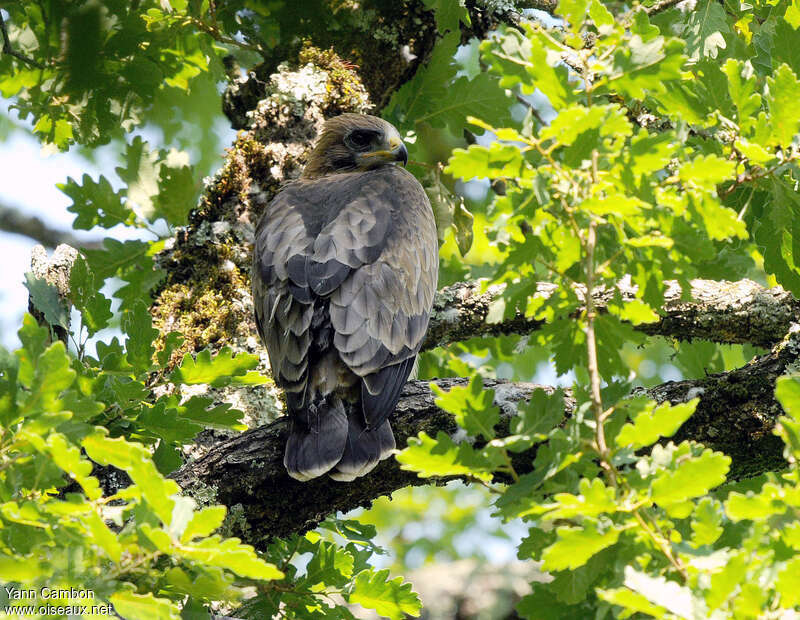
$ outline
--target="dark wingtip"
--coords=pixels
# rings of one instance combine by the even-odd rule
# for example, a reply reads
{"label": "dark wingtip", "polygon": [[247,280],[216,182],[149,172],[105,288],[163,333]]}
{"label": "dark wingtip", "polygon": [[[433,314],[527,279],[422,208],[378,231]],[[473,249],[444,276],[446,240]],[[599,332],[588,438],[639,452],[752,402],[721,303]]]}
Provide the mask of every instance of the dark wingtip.
{"label": "dark wingtip", "polygon": [[363,424],[356,410],[351,410],[348,420],[350,424],[348,438],[341,460],[327,475],[335,481],[348,482],[365,475],[377,466],[379,462],[391,456],[396,446],[394,436],[390,425],[387,420],[377,429],[367,430]]}
{"label": "dark wingtip", "polygon": [[329,471],[339,463],[344,452],[348,434],[348,420],[341,401],[335,400],[332,404],[324,400],[310,404],[308,408],[313,410],[314,415],[310,416],[311,427],[307,427],[303,424],[293,422],[286,445],[284,456],[284,465],[289,476],[300,481],[306,481],[320,476]]}

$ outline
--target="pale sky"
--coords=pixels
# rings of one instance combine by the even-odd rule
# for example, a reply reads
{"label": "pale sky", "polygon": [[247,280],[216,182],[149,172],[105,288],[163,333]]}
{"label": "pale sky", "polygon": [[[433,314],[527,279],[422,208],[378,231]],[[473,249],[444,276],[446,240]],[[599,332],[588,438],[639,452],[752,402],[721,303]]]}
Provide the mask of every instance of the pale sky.
{"label": "pale sky", "polygon": [[[73,217],[65,208],[73,202],[55,186],[64,181],[70,176],[78,180],[85,172],[96,178],[100,173],[99,169],[79,156],[71,153],[43,154],[39,141],[22,131],[14,131],[0,148],[0,204],[14,207],[27,214],[36,215],[51,226],[70,231]],[[0,244],[4,263],[3,276],[0,280],[0,343],[7,348],[16,348],[19,344],[16,332],[21,324],[21,317],[27,308],[28,293],[23,284],[25,272],[29,271],[31,251],[36,242],[28,237],[0,232]],[[82,238],[95,239],[101,235],[75,231],[75,235]]]}
{"label": "pale sky", "polygon": [[[38,140],[24,129],[11,132],[5,142],[0,145],[0,204],[16,208],[28,214],[37,216],[54,228],[70,232],[74,215],[66,209],[73,201],[57,188],[57,184],[66,182],[68,176],[79,181],[84,173],[97,180],[102,173],[116,190],[122,187],[114,172],[119,160],[112,146],[108,145],[95,150],[96,160],[102,162],[102,168],[78,154],[76,149],[63,153],[54,153],[42,148]],[[4,260],[3,276],[0,280],[0,345],[12,350],[20,346],[16,332],[21,324],[22,315],[27,309],[28,293],[23,284],[25,273],[30,270],[31,251],[36,242],[27,237],[0,232],[0,251]],[[148,233],[122,226],[118,226],[108,231],[99,228],[92,231],[71,231],[78,238],[96,240],[109,236],[119,239],[152,238]],[[223,149],[233,141],[236,133],[224,122],[220,122],[214,130],[219,138],[220,166],[223,160]],[[164,147],[157,132],[135,131],[155,146]],[[8,100],[0,100],[0,114],[8,114]],[[19,125],[31,126],[17,121]]]}

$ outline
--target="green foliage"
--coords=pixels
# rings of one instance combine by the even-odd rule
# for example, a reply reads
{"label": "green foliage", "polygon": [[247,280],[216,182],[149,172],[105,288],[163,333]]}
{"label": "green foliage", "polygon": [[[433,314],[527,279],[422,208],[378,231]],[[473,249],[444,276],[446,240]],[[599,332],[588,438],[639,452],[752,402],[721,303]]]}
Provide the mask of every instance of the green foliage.
{"label": "green foliage", "polygon": [[96,183],[87,175],[83,175],[81,185],[71,178],[59,188],[74,202],[67,210],[77,215],[72,225],[77,229],[89,230],[96,226],[111,228],[119,224],[132,225],[135,221],[135,214],[122,202],[120,194],[114,191],[108,180],[102,175]]}
{"label": "green foliage", "polygon": [[40,138],[62,150],[74,143],[93,145],[103,144],[142,123],[167,90],[190,91],[200,76],[211,73],[218,78],[222,75],[221,55],[226,51],[214,42],[212,35],[203,32],[204,19],[210,19],[208,3],[174,3],[174,11],[167,4],[152,0],[137,4],[89,2],[63,3],[18,3],[7,8],[13,45],[39,66],[7,56],[0,58],[0,90],[4,97],[15,97],[15,106],[23,119],[30,117]]}
{"label": "green foliage", "polygon": [[496,79],[486,73],[481,73],[472,78],[457,75],[458,68],[452,60],[460,39],[457,32],[450,32],[437,45],[431,58],[425,67],[395,93],[384,115],[401,126],[411,124],[415,126],[426,123],[436,127],[446,126],[457,135],[467,126],[465,120],[467,115],[477,113],[501,123],[510,118],[509,111],[510,101],[504,90],[496,88]]}
{"label": "green foliage", "polygon": [[257,384],[266,382],[265,378],[258,372],[247,373],[258,365],[258,356],[249,354],[240,354],[234,357],[231,349],[225,346],[212,360],[210,351],[206,350],[202,351],[193,359],[191,355],[187,353],[184,357],[182,363],[170,375],[170,380],[175,383],[191,384],[208,384],[214,387],[220,387],[234,382],[238,383]]}
{"label": "green foliage", "polygon": [[388,569],[372,573],[365,570],[356,576],[349,598],[350,601],[361,605],[366,608],[375,610],[379,615],[395,620],[400,620],[408,616],[419,617],[420,604],[418,598],[411,590],[411,584],[403,583],[400,577],[387,580],[389,571]]}
{"label": "green foliage", "polygon": [[[798,609],[797,577],[800,433],[800,380],[779,378],[776,394],[787,414],[776,428],[791,470],[755,483],[726,483],[731,458],[690,441],[668,441],[693,414],[699,399],[671,404],[630,396],[630,354],[619,343],[642,343],[629,326],[657,320],[668,277],[684,286],[695,277],[735,279],[754,274],[800,293],[796,232],[799,227],[796,188],[800,111],[795,104],[800,66],[784,41],[798,41],[796,7],[785,2],[732,6],[702,1],[690,13],[668,8],[650,16],[640,8],[614,14],[607,3],[578,1],[558,3],[563,29],[524,22],[480,43],[480,59],[497,81],[529,104],[529,112],[502,124],[477,111],[467,120],[485,139],[453,151],[444,172],[462,180],[487,179],[501,190],[479,206],[481,233],[494,247],[465,254],[460,277],[484,277],[505,287],[489,313],[489,323],[523,312],[546,323],[536,334],[508,345],[474,341],[426,357],[426,377],[443,371],[473,377],[469,386],[438,394],[437,405],[452,414],[461,431],[454,436],[420,434],[397,456],[403,467],[424,476],[458,476],[482,482],[495,496],[496,516],[524,519],[530,531],[519,547],[519,558],[537,560],[555,578],[549,584],[535,583],[516,610],[529,618],[619,617],[759,617]],[[548,350],[559,374],[574,373],[575,410],[565,416],[563,395],[537,392],[529,405],[520,407],[508,438],[496,437],[497,412],[490,390],[480,392],[475,375],[498,376],[503,365],[516,369],[528,343]],[[695,376],[744,364],[744,353],[700,342],[680,345],[673,364]],[[576,287],[611,290],[626,275],[637,287],[634,301],[611,296],[608,315],[594,316]],[[517,475],[516,465],[534,445],[532,473]],[[547,297],[539,295],[535,283],[550,278],[559,287]],[[463,433],[476,441],[455,443]]]}
{"label": "green foliage", "polygon": [[[800,490],[796,459],[800,452],[800,379],[785,377],[778,381],[777,395],[787,413],[775,433],[784,439],[792,469],[779,478],[771,473],[759,491],[740,492],[735,484],[720,492],[722,503],[708,493],[725,481],[730,458],[691,442],[652,444],[660,438],[673,434],[677,425],[693,411],[695,402],[665,408],[647,400],[622,409],[605,424],[620,427],[614,417],[633,420],[623,425],[615,440],[617,447],[607,458],[615,471],[613,486],[594,476],[593,466],[581,454],[581,445],[595,432],[593,421],[580,415],[570,416],[563,431],[559,426],[560,418],[551,418],[547,442],[536,454],[534,471],[510,486],[492,484],[483,463],[462,475],[483,479],[496,495],[500,515],[525,517],[531,532],[519,548],[520,557],[540,560],[557,578],[549,585],[536,584],[535,592],[521,602],[517,611],[529,617],[574,617],[609,603],[626,615],[638,611],[660,617],[704,617],[713,611],[726,616],[744,608],[757,610],[768,604],[787,611],[797,606],[794,552],[800,551],[800,528],[795,511],[800,504]],[[424,473],[426,462],[412,444],[397,457],[407,467]],[[448,401],[462,421],[468,406],[462,398]],[[772,584],[764,591],[755,591],[745,586],[754,581]],[[592,559],[611,550],[616,561],[606,555],[601,562]],[[764,576],[778,571],[779,579],[771,581]],[[508,473],[507,466],[499,465],[494,471]],[[640,449],[641,456],[632,457],[632,448]],[[564,451],[574,456],[564,463]],[[679,421],[665,414],[671,410]]]}
{"label": "green foliage", "polygon": [[[334,594],[342,597],[346,602],[374,610],[383,617],[399,619],[409,616],[418,617],[421,606],[418,597],[400,577],[390,579],[388,569],[377,571],[369,566],[369,560],[374,553],[383,554],[383,550],[373,545],[371,539],[376,535],[373,526],[331,517],[324,522],[319,530],[285,540],[278,540],[268,546],[266,558],[283,564],[286,577],[281,581],[260,589],[259,595],[248,600],[239,609],[237,615],[247,618],[259,618],[272,617],[280,607],[282,616],[289,618],[354,618],[348,609],[336,605],[331,598]],[[298,555],[311,554],[311,559],[303,569],[298,569],[293,561]],[[339,538],[339,543],[328,539],[333,535]],[[327,539],[321,533],[330,535]]]}
{"label": "green foliage", "polygon": [[87,329],[89,337],[93,335],[98,331],[108,326],[113,316],[111,309],[111,301],[104,296],[96,285],[94,275],[83,257],[79,256],[71,268],[69,286],[70,300],[75,308],[79,311],[83,324]]}
{"label": "green foliage", "polygon": [[498,423],[500,415],[498,408],[492,405],[494,394],[493,390],[484,390],[477,375],[472,377],[468,387],[455,387],[446,393],[433,383],[431,388],[437,396],[436,405],[454,415],[458,424],[466,430],[470,435],[481,436],[488,441],[495,437],[494,426]]}
{"label": "green foliage", "polygon": [[[535,334],[472,340],[424,355],[422,376],[469,376],[468,386],[436,391],[437,405],[452,415],[459,433],[418,434],[397,457],[402,467],[425,478],[461,477],[480,491],[436,489],[406,491],[356,521],[329,518],[318,531],[271,542],[262,551],[215,533],[225,523],[225,506],[195,506],[166,475],[182,464],[182,448],[204,429],[242,430],[241,413],[206,396],[184,397],[184,385],[220,387],[262,384],[256,356],[205,350],[170,364],[181,335],[163,334],[164,350],[156,350],[149,295],[166,274],[155,262],[164,234],[185,223],[219,150],[213,139],[223,55],[232,54],[249,70],[306,36],[290,2],[145,2],[7,3],[5,21],[16,56],[0,54],[0,92],[48,148],[115,146],[115,171],[61,183],[76,229],[131,227],[155,241],[106,239],[100,249],[84,249],[70,276],[70,301],[81,317],[71,332],[72,353],[27,315],[14,354],[0,350],[0,576],[9,587],[86,587],[125,618],[206,617],[212,604],[228,606],[241,617],[352,618],[332,595],[390,618],[420,615],[421,605],[408,583],[374,567],[375,537],[399,529],[400,516],[420,524],[430,509],[445,524],[437,540],[393,540],[396,570],[417,550],[425,560],[458,558],[458,537],[469,530],[490,494],[495,518],[524,523],[527,534],[516,549],[521,560],[537,560],[553,580],[534,584],[516,608],[523,617],[779,617],[798,610],[800,539],[800,378],[781,377],[775,393],[785,412],[776,429],[789,468],[754,481],[727,482],[730,457],[675,435],[699,402],[659,403],[631,394],[632,385],[659,381],[672,348],[671,368],[695,377],[743,364],[752,350],[699,342],[651,346],[631,326],[657,320],[667,280],[759,278],[800,295],[800,201],[797,196],[800,77],[800,11],[793,0],[734,4],[700,0],[691,12],[649,2],[631,9],[597,0],[561,0],[554,14],[563,22],[553,28],[528,18],[459,47],[472,25],[464,2],[426,0],[440,35],[427,62],[396,91],[382,112],[408,139],[411,162],[432,201],[441,237],[441,285],[472,277],[504,288],[488,312],[490,324],[520,313],[544,322]],[[572,391],[537,391],[507,420],[479,379],[493,376],[530,381],[548,361]],[[66,309],[52,286],[28,276],[32,302],[50,325],[68,328]],[[131,483],[110,495],[101,488],[92,464],[122,469]],[[606,289],[608,314],[596,315],[584,295]],[[476,201],[459,195],[462,181],[492,188]],[[625,276],[636,288],[634,300],[613,292]],[[118,325],[124,336],[97,340],[99,330]],[[547,298],[538,294],[536,283],[547,279],[557,286]],[[107,285],[120,305],[116,317],[101,290]],[[335,16],[339,10],[315,1],[320,15]],[[529,474],[517,473],[523,459],[532,461]],[[645,361],[659,367],[645,377]]]}
{"label": "green foliage", "polygon": [[655,402],[642,399],[633,402],[630,415],[634,422],[623,425],[616,438],[617,445],[622,446],[628,445],[635,449],[651,445],[662,436],[669,437],[673,435],[683,423],[693,414],[699,400],[695,399],[672,407],[667,403],[656,406]]}
{"label": "green foliage", "polygon": [[[255,618],[273,617],[353,617],[347,609],[330,601],[333,594],[393,618],[419,614],[420,604],[410,585],[370,566],[370,555],[383,552],[372,543],[375,528],[333,518],[324,525],[331,541],[314,534],[277,542],[260,552],[236,539],[222,537],[227,511],[224,506],[195,506],[166,475],[183,465],[183,448],[205,429],[243,431],[242,413],[207,396],[186,396],[185,387],[255,386],[266,381],[256,369],[259,357],[223,349],[186,355],[176,367],[172,355],[183,339],[178,333],[163,334],[163,349],[157,350],[158,335],[150,315],[151,292],[166,275],[154,261],[174,227],[184,225],[202,190],[202,176],[218,166],[220,148],[215,133],[221,116],[219,90],[224,56],[231,55],[250,69],[279,44],[297,46],[297,9],[278,0],[267,8],[244,2],[222,3],[148,0],[135,3],[84,1],[69,3],[18,3],[3,9],[4,28],[17,55],[0,53],[0,92],[48,149],[80,148],[90,158],[102,157],[107,169],[98,177],[67,178],[59,187],[69,200],[76,230],[134,228],[140,240],[105,239],[101,248],[83,249],[69,276],[69,301],[79,315],[69,334],[71,353],[28,315],[19,334],[23,346],[12,355],[0,348],[0,517],[3,543],[0,558],[0,577],[8,588],[71,587],[93,591],[96,604],[108,604],[123,618],[207,618],[213,603]],[[27,282],[33,304],[50,325],[70,329],[67,307],[54,287],[29,275]],[[487,75],[473,76],[484,91],[474,94],[441,54],[442,69],[469,100],[487,111],[507,97],[486,87]],[[454,30],[469,20],[463,6],[433,2],[440,28]],[[103,491],[92,466],[114,469],[130,483],[113,492]],[[464,122],[462,113],[431,108],[427,111],[436,126]],[[307,552],[313,556],[305,571],[298,571],[292,563]],[[100,338],[107,327],[121,329],[122,336]],[[470,215],[464,209],[454,213],[457,222]],[[100,153],[93,148],[111,142],[113,147]],[[68,599],[49,599],[53,605],[69,603]]]}
{"label": "green foliage", "polygon": [[74,202],[67,210],[76,214],[74,228],[89,230],[96,226],[111,228],[119,224],[147,229],[149,224],[161,218],[171,225],[185,225],[188,213],[195,205],[199,191],[195,170],[190,166],[188,153],[174,149],[155,151],[137,135],[127,146],[123,156],[125,165],[116,168],[117,177],[126,185],[126,189],[115,192],[107,179],[101,175],[97,183],[85,174],[80,183],[71,178],[58,187]]}
{"label": "green foliage", "polygon": [[[466,71],[453,61],[459,42],[459,32],[454,30],[445,34],[435,47],[428,63],[396,91],[383,113],[386,118],[405,131],[412,162],[427,160],[424,141],[417,138],[423,131],[431,140],[452,140],[452,136],[461,136],[468,126],[466,121],[467,115],[477,113],[499,124],[509,121],[511,101],[504,89],[498,87],[498,81],[488,73]],[[452,233],[461,253],[466,253],[472,244],[472,215],[463,207],[463,200],[454,195],[452,180],[442,180],[438,165],[426,172],[422,182],[432,203],[440,236]],[[436,2],[436,14],[440,29],[452,25],[448,17],[448,26],[441,25],[442,16],[445,5],[453,7],[444,10],[446,15],[458,5],[454,2]]]}
{"label": "green foliage", "polygon": [[469,18],[463,2],[459,0],[455,1],[445,0],[423,0],[426,7],[434,11],[438,31],[443,34],[449,31],[457,31],[461,22],[469,25]]}
{"label": "green foliage", "polygon": [[47,323],[52,326],[58,326],[66,330],[69,325],[69,317],[68,310],[65,303],[60,298],[57,288],[42,278],[36,278],[31,272],[25,273],[25,285],[28,290],[31,301],[33,305],[38,311],[42,313]]}
{"label": "green foliage", "polygon": [[[145,446],[122,437],[112,438],[91,420],[107,406],[85,391],[85,374],[76,372],[61,341],[46,346],[47,333],[28,317],[21,333],[23,347],[14,355],[0,358],[2,436],[0,440],[0,476],[3,549],[0,559],[0,575],[9,588],[75,588],[94,592],[94,604],[109,604],[126,617],[178,618],[180,604],[188,593],[204,604],[218,599],[235,603],[245,594],[239,578],[265,582],[283,577],[282,573],[237,540],[211,536],[223,520],[226,508],[219,506],[197,511],[194,501],[177,495],[178,486],[157,471]],[[129,476],[132,483],[114,495],[104,496],[92,467],[92,462],[115,466]],[[191,588],[181,576],[190,574],[199,583],[215,584],[216,588]],[[66,595],[46,601],[55,605],[76,604]],[[26,605],[31,600],[10,600],[9,604]],[[21,389],[10,389],[13,380],[19,380]]]}
{"label": "green foliage", "polygon": [[422,430],[417,437],[409,439],[409,445],[398,458],[402,468],[418,472],[419,477],[427,477],[466,476],[485,481],[492,480],[490,461],[466,443],[457,444],[445,433],[440,431],[435,439],[430,437]]}

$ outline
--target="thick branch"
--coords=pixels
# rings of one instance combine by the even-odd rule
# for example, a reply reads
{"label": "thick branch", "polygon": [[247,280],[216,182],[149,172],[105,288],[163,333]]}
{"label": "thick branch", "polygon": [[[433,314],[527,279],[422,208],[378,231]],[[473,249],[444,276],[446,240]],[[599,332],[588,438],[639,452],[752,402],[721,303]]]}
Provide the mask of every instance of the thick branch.
{"label": "thick branch", "polygon": [[78,248],[96,248],[101,246],[101,241],[81,241],[69,232],[51,228],[38,217],[27,215],[16,209],[8,206],[0,205],[0,230],[29,237],[40,243],[46,247],[53,248],[63,244]]}
{"label": "thick branch", "polygon": [[[205,456],[175,472],[174,477],[188,494],[226,504],[234,516],[231,522],[232,532],[251,543],[260,544],[272,537],[305,531],[315,526],[329,514],[368,505],[376,498],[406,486],[431,483],[401,469],[394,459],[385,460],[370,474],[351,483],[336,483],[324,477],[305,484],[289,479],[282,464],[286,427],[283,417],[270,425],[250,431],[215,446]],[[666,383],[646,392],[657,401],[683,402],[699,395],[700,401],[695,414],[678,432],[675,440],[692,439],[725,452],[733,458],[733,475],[737,478],[783,467],[781,442],[770,433],[781,408],[774,398],[774,380],[797,362],[800,340],[795,333],[768,355],[756,359],[741,369],[696,380]],[[404,448],[408,438],[422,431],[434,437],[440,430],[452,434],[456,429],[452,416],[435,407],[433,395],[425,382],[414,381],[407,384],[392,420],[398,447]],[[506,414],[500,434],[507,432],[509,415],[513,415],[516,403],[529,397],[538,386],[487,380],[484,386],[495,389],[495,402]],[[531,471],[534,455],[532,451],[515,457],[515,469],[521,474]],[[435,382],[445,390],[466,383],[466,379],[443,379]],[[573,405],[569,397],[566,403],[568,412]]]}
{"label": "thick branch", "polygon": [[[735,282],[700,280],[692,280],[688,299],[682,299],[681,289],[677,282],[669,281],[660,318],[657,322],[639,325],[635,328],[649,335],[659,335],[682,340],[701,339],[724,344],[741,344],[746,343],[768,348],[780,341],[787,333],[791,324],[800,314],[800,302],[779,287],[767,289],[750,280]],[[453,284],[437,293],[430,327],[422,349],[428,349],[474,337],[489,337],[504,334],[525,334],[539,329],[544,322],[526,316],[521,312],[493,324],[487,321],[492,304],[500,299],[503,287],[491,287],[484,292],[479,282]],[[599,291],[593,298],[598,311],[605,311],[614,291]],[[538,294],[547,297],[558,288],[555,284],[538,283]],[[624,300],[633,300],[635,289],[621,283],[618,288]]]}
{"label": "thick branch", "polygon": [[[314,50],[301,52],[300,68],[269,68],[255,77],[262,82],[264,93],[247,91],[237,117],[246,126],[187,226],[159,262],[170,273],[152,309],[156,325],[165,332],[179,326],[186,339],[181,354],[225,342],[238,350],[257,350],[247,275],[251,267],[252,226],[281,184],[296,176],[324,118],[346,111],[362,112],[370,108],[366,96],[349,96],[366,82],[377,111],[397,85],[408,79],[431,50],[435,33],[431,15],[425,13],[426,35],[408,47],[416,61],[387,77],[383,72],[387,55],[366,49],[357,76],[352,65]],[[282,462],[285,439],[284,419],[211,446],[208,452],[173,475],[186,492],[202,500],[228,505],[230,531],[259,546],[270,538],[311,529],[330,513],[368,505],[373,499],[405,486],[430,482],[400,469],[394,459],[387,460],[366,477],[345,485],[325,478],[302,484],[287,477]],[[792,346],[776,346],[774,352],[735,372],[695,381],[665,384],[650,392],[657,399],[679,402],[701,393],[699,409],[680,434],[726,450],[733,456],[736,475],[773,469],[781,464],[780,448],[769,431],[780,410],[773,398],[774,379],[798,358],[793,336]],[[659,321],[637,329],[680,339],[702,338],[725,343],[751,343],[768,347],[780,341],[799,312],[798,303],[780,289],[766,290],[752,282],[724,283],[696,281],[685,294],[671,286]],[[541,325],[520,313],[497,323],[485,322],[501,289],[481,293],[478,282],[451,286],[438,296],[425,348],[475,337],[510,333],[527,334]],[[416,433],[455,432],[452,416],[435,408],[433,396],[424,382],[407,385],[392,420],[399,448]],[[514,403],[529,396],[534,385],[486,381],[499,392],[500,404],[510,415]],[[522,454],[514,463],[521,474],[531,470],[534,454]],[[605,291],[592,300],[598,309],[606,309],[614,291]],[[329,47],[327,33],[311,39],[322,49]],[[246,413],[255,419],[265,408],[263,401]],[[352,58],[350,46],[337,45],[343,59]],[[447,388],[465,381],[450,378],[436,383]],[[263,388],[243,388],[243,394],[268,394]],[[540,294],[551,294],[555,285],[542,284]],[[634,291],[620,287],[623,298],[632,298]],[[355,43],[358,50],[372,38],[362,37]],[[247,400],[228,394],[227,400]]]}
{"label": "thick branch", "polygon": [[[213,501],[227,505],[237,518],[232,524],[233,533],[255,544],[274,536],[283,536],[312,529],[330,513],[369,506],[372,500],[406,486],[428,484],[430,480],[418,478],[416,474],[401,470],[393,458],[384,461],[368,475],[348,483],[338,483],[324,477],[304,483],[293,480],[287,475],[282,462],[287,429],[286,418],[280,418],[270,425],[252,430],[213,447],[205,456],[185,466],[172,476],[191,496],[208,497],[208,489],[212,489]],[[423,431],[434,437],[440,431],[452,434],[457,430],[453,417],[434,405],[435,398],[426,382],[412,381],[407,384],[392,418],[392,424],[398,448],[405,448],[408,438]],[[516,384],[487,380],[484,386],[497,389],[497,403],[509,414],[513,413],[516,402],[528,398],[538,386],[531,384]],[[435,382],[446,390],[458,385],[466,385],[467,379],[443,379]]]}

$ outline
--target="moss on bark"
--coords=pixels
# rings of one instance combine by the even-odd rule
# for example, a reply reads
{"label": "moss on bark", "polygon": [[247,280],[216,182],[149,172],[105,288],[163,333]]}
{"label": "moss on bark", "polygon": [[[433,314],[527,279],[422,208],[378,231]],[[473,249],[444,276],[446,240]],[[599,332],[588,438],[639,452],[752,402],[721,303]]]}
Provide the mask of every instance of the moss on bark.
{"label": "moss on bark", "polygon": [[299,176],[311,146],[325,119],[346,112],[367,112],[371,106],[366,90],[355,71],[332,51],[305,45],[294,67],[283,65],[270,77],[263,99],[247,115],[248,127],[228,150],[223,166],[209,182],[198,206],[190,215],[188,225],[180,230],[159,258],[159,264],[169,274],[157,293],[151,310],[155,327],[160,331],[159,348],[168,332],[179,331],[185,340],[170,356],[174,365],[187,353],[226,345],[238,350],[257,351],[249,277],[254,227],[262,211],[283,183]]}

